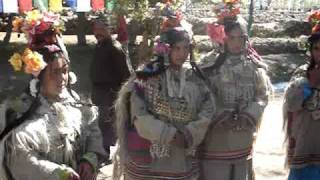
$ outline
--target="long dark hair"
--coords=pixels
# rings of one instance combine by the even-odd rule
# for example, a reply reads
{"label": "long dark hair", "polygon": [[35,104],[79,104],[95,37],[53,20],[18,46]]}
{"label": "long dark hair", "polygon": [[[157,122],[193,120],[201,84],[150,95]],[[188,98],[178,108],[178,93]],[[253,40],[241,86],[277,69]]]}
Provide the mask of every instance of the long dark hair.
{"label": "long dark hair", "polygon": [[[41,104],[39,96],[41,84],[42,84],[43,80],[44,73],[48,67],[48,65],[46,68],[41,71],[38,77],[39,81],[37,85],[37,93],[34,98],[30,93],[29,88],[26,88],[25,92],[24,92],[32,102],[30,106],[27,111],[22,114],[19,118],[14,117],[12,118],[14,119],[9,122],[8,121],[15,112],[14,112],[10,109],[6,111],[6,125],[5,129],[1,132],[0,136],[0,140],[1,140],[12,130],[20,125],[32,116],[40,106]],[[38,49],[37,52],[41,54],[43,57],[44,61],[48,64],[49,64],[55,60],[61,58],[65,59],[68,64],[69,64],[62,51],[60,50],[53,52],[52,52],[47,48],[43,47],[45,48]],[[74,97],[71,90],[69,81],[67,87],[67,88],[70,93],[72,97]]]}
{"label": "long dark hair", "polygon": [[[157,55],[154,60],[147,64],[145,66],[142,71],[136,71],[136,74],[137,78],[145,79],[146,78],[155,76],[160,74],[164,72],[167,68],[164,61],[165,61],[165,57],[161,55]],[[161,33],[160,36],[160,41],[161,41],[170,45],[171,49],[175,44],[179,42],[186,41],[190,44],[190,38],[188,34],[185,30],[171,29],[169,30]]]}
{"label": "long dark hair", "polygon": [[320,42],[320,32],[316,32],[318,33],[313,33],[308,39],[309,47],[309,51],[311,56],[310,57],[310,61],[309,65],[307,69],[307,76],[309,79],[309,74],[310,70],[314,69],[316,64],[315,59],[315,58],[312,53],[312,50],[315,44],[319,42]]}

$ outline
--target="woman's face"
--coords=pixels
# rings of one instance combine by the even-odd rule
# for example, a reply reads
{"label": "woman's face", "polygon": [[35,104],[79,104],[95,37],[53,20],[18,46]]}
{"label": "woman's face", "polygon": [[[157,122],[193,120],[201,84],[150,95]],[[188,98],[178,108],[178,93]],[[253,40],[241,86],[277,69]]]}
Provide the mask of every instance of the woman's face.
{"label": "woman's face", "polygon": [[320,64],[320,40],[315,43],[313,45],[311,51],[313,52],[311,52],[313,57],[316,64]]}
{"label": "woman's face", "polygon": [[42,81],[41,92],[44,96],[50,99],[56,99],[61,92],[65,89],[68,83],[68,78],[69,66],[65,59],[60,57],[61,58],[56,59],[49,63],[44,73]]}
{"label": "woman's face", "polygon": [[228,33],[226,38],[225,41],[227,48],[228,52],[230,52],[232,54],[240,54],[244,48],[245,44],[246,37],[243,34],[240,28],[235,28]]}
{"label": "woman's face", "polygon": [[181,67],[188,57],[189,53],[189,45],[190,45],[188,41],[182,41],[177,43],[176,43],[171,47],[170,58],[170,62],[172,66],[177,67]]}

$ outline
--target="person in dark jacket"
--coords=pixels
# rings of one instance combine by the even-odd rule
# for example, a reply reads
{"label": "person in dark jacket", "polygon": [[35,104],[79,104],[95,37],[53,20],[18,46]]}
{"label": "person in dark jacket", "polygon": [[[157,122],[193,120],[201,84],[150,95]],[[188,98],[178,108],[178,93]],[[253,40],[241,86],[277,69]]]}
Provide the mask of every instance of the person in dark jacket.
{"label": "person in dark jacket", "polygon": [[[106,151],[110,154],[110,146],[115,144],[115,133],[112,126],[114,120],[114,116],[113,103],[116,97],[117,92],[120,88],[122,83],[128,78],[130,74],[126,62],[126,57],[123,51],[122,52],[121,44],[115,40],[112,39],[108,24],[102,21],[95,21],[93,24],[93,32],[97,40],[97,44],[94,51],[94,58],[91,65],[91,69],[90,76],[92,83],[92,89],[91,96],[93,103],[99,107],[99,126],[101,130],[103,137],[103,144]],[[107,158],[106,160],[110,162]]]}

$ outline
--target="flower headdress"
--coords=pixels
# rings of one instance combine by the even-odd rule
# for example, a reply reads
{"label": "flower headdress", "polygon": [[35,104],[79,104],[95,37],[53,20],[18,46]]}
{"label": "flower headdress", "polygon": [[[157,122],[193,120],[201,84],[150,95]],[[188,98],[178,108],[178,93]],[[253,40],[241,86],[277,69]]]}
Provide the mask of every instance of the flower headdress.
{"label": "flower headdress", "polygon": [[[20,71],[23,69],[26,74],[31,74],[35,77],[37,77],[47,64],[44,60],[42,55],[35,51],[42,48],[48,48],[49,52],[61,51],[61,48],[54,44],[60,42],[56,42],[56,35],[60,34],[64,29],[64,24],[59,15],[54,14],[50,12],[46,12],[42,13],[38,10],[33,10],[28,12],[22,17],[16,17],[13,22],[13,30],[17,32],[22,32],[25,34],[28,41],[28,47],[21,53],[14,53],[12,57],[9,60],[15,71]],[[39,43],[39,36],[43,37],[42,38]]]}
{"label": "flower headdress", "polygon": [[180,22],[182,21],[183,17],[182,12],[177,9],[174,7],[173,6],[172,1],[168,1],[165,3],[157,3],[157,5],[156,6],[159,12],[160,16],[164,17],[161,25],[161,31],[167,31],[167,30],[175,27],[180,26]]}
{"label": "flower headdress", "polygon": [[226,19],[231,20],[235,20],[237,19],[237,15],[240,13],[239,0],[223,0],[223,2],[219,3],[214,6],[213,10],[217,17],[217,22],[216,22],[212,24],[208,24],[207,29],[207,33],[212,40],[213,41],[221,45],[224,43],[224,38],[226,37],[224,29],[224,23]]}
{"label": "flower headdress", "polygon": [[[39,46],[36,38],[40,35],[51,36],[49,35],[54,36],[59,34],[63,31],[65,30],[64,24],[65,23],[61,20],[60,15],[52,13],[53,12],[46,12],[42,13],[38,10],[33,10],[28,12],[22,17],[15,17],[14,21],[13,22],[13,30],[17,32],[22,32],[25,34],[28,41],[28,46],[32,48],[33,49],[38,47],[32,47],[36,45]],[[44,38],[45,43],[47,43],[43,45],[52,44],[52,40],[48,37],[49,38]]]}
{"label": "flower headdress", "polygon": [[312,25],[313,29],[312,27],[312,33],[320,32],[320,10],[316,10],[318,11],[314,11],[311,15],[308,16],[308,22]]}
{"label": "flower headdress", "polygon": [[186,27],[181,26],[172,28],[167,30],[167,31],[161,33],[159,38],[156,40],[156,44],[154,48],[154,53],[156,56],[160,56],[164,58],[165,64],[168,65],[169,63],[169,55],[171,48],[170,50],[170,45],[174,44],[178,39],[181,35],[182,38],[185,38],[191,42],[192,40],[192,36],[193,34],[191,30],[190,30],[192,27],[191,25],[187,27],[190,28],[190,29],[186,29]]}
{"label": "flower headdress", "polygon": [[47,65],[47,63],[42,55],[39,50],[46,49],[49,53],[62,52],[65,56],[68,61],[68,55],[66,51],[65,47],[60,36],[61,33],[64,29],[64,22],[61,20],[59,15],[50,12],[46,12],[42,13],[38,10],[33,10],[28,12],[22,17],[15,17],[13,24],[13,31],[20,32],[24,33],[28,42],[27,47],[24,51],[14,53],[9,60],[9,62],[13,67],[14,71],[22,71],[33,76],[33,78],[30,82],[30,91],[34,98],[37,91],[36,84],[39,82],[38,77],[41,72]]}

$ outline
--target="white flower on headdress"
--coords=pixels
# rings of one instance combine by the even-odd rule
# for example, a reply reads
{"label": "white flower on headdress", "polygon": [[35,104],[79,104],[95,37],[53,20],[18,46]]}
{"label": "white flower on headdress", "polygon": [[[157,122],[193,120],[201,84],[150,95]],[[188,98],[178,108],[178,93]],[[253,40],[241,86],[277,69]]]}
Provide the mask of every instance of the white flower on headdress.
{"label": "white flower on headdress", "polygon": [[33,78],[29,83],[30,94],[34,97],[36,97],[36,96],[38,92],[37,85],[39,81],[39,79],[35,78]]}
{"label": "white flower on headdress", "polygon": [[77,77],[74,72],[71,72],[70,70],[69,75],[69,80],[70,84],[75,84],[77,81]]}

